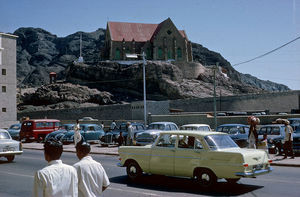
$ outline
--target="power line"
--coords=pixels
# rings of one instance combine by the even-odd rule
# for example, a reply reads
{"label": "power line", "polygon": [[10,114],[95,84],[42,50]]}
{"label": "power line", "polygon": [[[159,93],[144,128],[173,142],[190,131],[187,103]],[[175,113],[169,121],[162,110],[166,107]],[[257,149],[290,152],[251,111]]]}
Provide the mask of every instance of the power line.
{"label": "power line", "polygon": [[231,65],[234,66],[235,66],[247,63],[263,57],[272,53],[288,45],[293,42],[294,42],[299,39],[300,39],[300,36],[296,38],[291,41],[289,41],[289,42],[282,45],[281,46],[274,49],[268,52],[256,57],[246,61]]}

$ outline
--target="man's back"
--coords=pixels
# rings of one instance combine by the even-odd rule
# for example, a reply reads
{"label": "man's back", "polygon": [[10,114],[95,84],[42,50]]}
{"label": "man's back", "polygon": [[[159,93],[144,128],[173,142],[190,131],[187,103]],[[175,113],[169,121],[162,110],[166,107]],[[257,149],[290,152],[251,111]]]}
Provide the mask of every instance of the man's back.
{"label": "man's back", "polygon": [[110,183],[108,178],[102,165],[94,160],[93,160],[91,156],[85,156],[85,157],[75,164],[74,165],[77,171],[79,180],[78,183],[78,196],[87,196],[91,197],[96,196],[100,196],[102,192],[102,187],[107,187]]}
{"label": "man's back", "polygon": [[36,172],[34,180],[34,196],[46,196],[44,197],[51,196],[62,196],[66,197],[73,196],[71,197],[76,196],[78,195],[78,191],[77,187],[78,183],[77,174],[75,168],[71,166],[64,164],[63,164],[61,160],[54,160],[50,162],[49,162],[48,166]]}

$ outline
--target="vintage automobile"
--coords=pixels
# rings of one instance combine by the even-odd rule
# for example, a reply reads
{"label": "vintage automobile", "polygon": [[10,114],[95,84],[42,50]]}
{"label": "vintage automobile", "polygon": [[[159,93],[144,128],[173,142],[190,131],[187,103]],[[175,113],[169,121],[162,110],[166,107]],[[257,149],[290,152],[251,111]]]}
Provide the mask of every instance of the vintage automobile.
{"label": "vintage automobile", "polygon": [[[100,141],[101,137],[105,135],[105,133],[101,126],[97,124],[80,124],[80,133],[85,141],[90,142],[96,143],[100,143]],[[65,144],[75,143],[74,142],[74,130],[69,130],[71,131],[66,132],[62,138],[61,137],[61,141]]]}
{"label": "vintage automobile", "polygon": [[187,125],[182,125],[180,128],[180,130],[190,130],[205,131],[212,131],[209,125],[205,124],[185,124]]}
{"label": "vintage automobile", "polygon": [[259,130],[258,133],[258,138],[261,139],[262,139],[264,134],[267,134],[268,148],[270,154],[282,154],[283,152],[283,145],[282,140],[284,139],[285,133],[284,128],[285,130],[285,125],[281,124],[270,124],[268,125],[262,125]]}
{"label": "vintage automobile", "polygon": [[297,128],[295,127],[300,126],[300,118],[288,118],[288,119],[290,123],[290,124],[295,131],[296,129]]}
{"label": "vintage automobile", "polygon": [[216,131],[221,132],[223,132],[229,134],[230,137],[237,143],[239,147],[243,148],[248,146],[248,141],[249,127],[248,125],[240,124],[224,124],[217,127]]}
{"label": "vintage automobile", "polygon": [[[120,126],[116,127],[114,130],[106,132],[104,136],[101,139],[101,144],[102,146],[106,146],[111,145],[118,144],[118,139],[120,135],[120,133],[121,131],[123,136],[124,142],[126,145],[125,139],[126,141],[127,135],[127,128],[126,123],[121,123]],[[133,138],[134,142],[137,134],[145,130],[145,128],[143,124],[141,123],[140,123],[135,122],[131,123],[133,129],[134,135],[134,140]]]}
{"label": "vintage automobile", "polygon": [[45,141],[52,139],[54,139],[60,141],[61,139],[64,135],[66,133],[69,131],[74,130],[74,124],[63,124],[61,128],[58,130],[50,133],[45,137]]}
{"label": "vintage automobile", "polygon": [[152,144],[155,140],[161,131],[167,131],[174,130],[178,130],[178,128],[176,124],[172,122],[154,122],[150,124],[149,125],[145,131],[141,132],[136,135],[136,145],[143,145]]}
{"label": "vintage automobile", "polygon": [[177,176],[194,178],[204,186],[208,187],[216,183],[218,179],[224,179],[233,184],[243,177],[254,177],[273,171],[269,164],[272,162],[265,151],[256,149],[241,149],[227,134],[219,132],[180,131],[164,131],[160,133],[158,137],[152,145],[140,146],[123,146],[119,147],[120,163],[116,164],[121,167],[126,167],[128,177],[132,180],[136,180],[144,173],[172,176]]}
{"label": "vintage automobile", "polygon": [[18,124],[14,124],[10,126],[8,130],[7,130],[12,138],[12,139],[17,140],[19,140],[20,136],[21,123],[16,123]]}
{"label": "vintage automobile", "polygon": [[5,129],[0,129],[0,157],[6,157],[8,161],[8,162],[12,162],[14,160],[15,156],[15,155],[19,155],[23,153],[22,148],[22,143],[18,141],[13,140],[8,132],[9,131],[3,130]]}

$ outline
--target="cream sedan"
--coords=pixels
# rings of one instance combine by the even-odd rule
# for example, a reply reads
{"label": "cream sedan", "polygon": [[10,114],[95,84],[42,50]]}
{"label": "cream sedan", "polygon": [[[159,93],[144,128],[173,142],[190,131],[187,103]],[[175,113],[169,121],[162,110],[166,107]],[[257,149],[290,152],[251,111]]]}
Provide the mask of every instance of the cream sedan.
{"label": "cream sedan", "polygon": [[128,176],[131,180],[135,180],[144,173],[174,176],[190,177],[195,179],[200,182],[202,186],[210,186],[217,182],[218,179],[224,179],[233,184],[243,177],[255,177],[272,171],[270,165],[271,161],[265,151],[252,149],[240,149],[237,145],[227,134],[218,132],[209,132],[187,131],[180,131],[165,131],[160,133],[159,136],[153,144],[140,147],[138,146],[122,146],[119,148],[120,162],[117,166],[126,167]]}
{"label": "cream sedan", "polygon": [[22,143],[18,141],[13,140],[10,135],[6,130],[2,129],[0,129],[0,157],[6,157],[8,161],[8,162],[12,162],[14,160],[15,156],[15,155],[19,155],[23,153],[22,148]]}

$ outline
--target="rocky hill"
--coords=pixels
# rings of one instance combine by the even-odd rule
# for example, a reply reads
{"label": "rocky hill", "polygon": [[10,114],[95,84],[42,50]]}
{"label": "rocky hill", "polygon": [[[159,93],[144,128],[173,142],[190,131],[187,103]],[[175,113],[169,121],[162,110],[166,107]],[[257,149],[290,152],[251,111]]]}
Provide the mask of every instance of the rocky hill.
{"label": "rocky hill", "polygon": [[[113,102],[130,101],[140,99],[142,94],[142,83],[136,83],[142,79],[141,68],[141,64],[131,65],[121,65],[114,63],[107,63],[101,62],[100,55],[100,51],[104,45],[105,35],[105,29],[99,29],[91,33],[82,32],[78,32],[65,37],[59,37],[39,28],[20,28],[13,33],[18,36],[17,43],[17,71],[18,87],[26,88],[31,87],[36,87],[49,84],[49,73],[54,72],[58,73],[58,80],[84,85],[89,88],[93,88],[110,93]],[[147,94],[149,98],[155,100],[184,98],[203,97],[212,96],[213,83],[212,76],[212,70],[205,66],[214,65],[218,62],[221,68],[217,75],[217,83],[219,91],[223,95],[231,95],[245,93],[256,93],[264,91],[285,91],[290,89],[284,85],[262,80],[247,74],[242,74],[238,72],[231,66],[229,62],[218,53],[211,51],[199,44],[193,43],[192,48],[195,63],[187,66],[197,67],[201,71],[192,77],[187,74],[190,69],[185,69],[187,65],[178,65],[178,63],[156,62],[147,62]],[[80,34],[82,34],[82,39],[83,53],[85,64],[72,64],[79,57],[79,44]],[[22,97],[24,102],[30,101]],[[33,98],[28,94],[28,98]]]}

